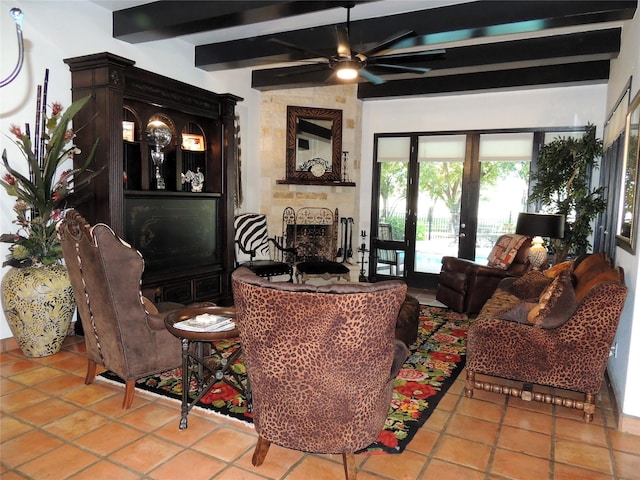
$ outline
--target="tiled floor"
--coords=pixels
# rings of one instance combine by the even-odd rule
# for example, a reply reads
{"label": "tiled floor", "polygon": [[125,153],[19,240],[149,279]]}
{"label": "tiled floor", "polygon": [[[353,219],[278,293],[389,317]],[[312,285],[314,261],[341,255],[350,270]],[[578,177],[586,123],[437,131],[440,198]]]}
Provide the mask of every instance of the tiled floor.
{"label": "tiled floor", "polygon": [[[188,430],[178,431],[179,405],[137,393],[131,410],[121,410],[123,391],[117,387],[98,382],[86,387],[83,382],[85,369],[83,337],[67,338],[61,353],[40,359],[27,359],[18,351],[0,354],[0,437],[1,479],[87,479],[256,480],[263,479],[310,480],[344,479],[341,456],[306,454],[272,446],[264,464],[257,469],[250,464],[256,437],[252,428],[241,423],[195,412],[190,413]],[[640,479],[640,437],[618,433],[613,427],[614,422],[606,392],[600,397],[593,425],[583,423],[579,412],[559,407],[529,403],[479,391],[473,400],[463,396],[464,371],[405,451],[401,455],[357,456],[358,480],[475,479],[495,480],[502,479]]]}

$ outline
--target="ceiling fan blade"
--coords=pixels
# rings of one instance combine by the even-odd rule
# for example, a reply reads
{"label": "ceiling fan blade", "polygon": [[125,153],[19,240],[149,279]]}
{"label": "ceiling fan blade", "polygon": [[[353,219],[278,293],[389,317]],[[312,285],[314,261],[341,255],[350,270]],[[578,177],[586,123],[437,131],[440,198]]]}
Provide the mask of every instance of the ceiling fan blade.
{"label": "ceiling fan blade", "polygon": [[371,67],[378,68],[384,68],[398,70],[411,73],[421,73],[421,74],[429,72],[432,69],[423,67],[414,67],[402,65],[376,63],[371,65]]}
{"label": "ceiling fan blade", "polygon": [[415,62],[427,60],[431,60],[444,59],[446,55],[446,50],[442,49],[435,49],[433,50],[427,50],[420,52],[411,52],[405,53],[389,54],[371,57],[367,58],[367,63],[372,64],[381,61],[388,63],[389,61],[394,62]]}
{"label": "ceiling fan blade", "polygon": [[294,50],[304,53],[313,57],[326,57],[326,55],[322,53],[295,45],[285,41],[275,38],[270,38],[269,41],[279,44],[288,48]]}
{"label": "ceiling fan blade", "polygon": [[376,75],[375,75],[363,68],[359,69],[359,74],[366,79],[371,83],[375,85],[380,85],[386,82],[381,78]]}
{"label": "ceiling fan blade", "polygon": [[400,33],[393,36],[365,52],[361,54],[367,58],[373,56],[382,51],[387,50],[394,47],[394,45],[405,39],[417,36],[417,33],[414,31],[405,31],[407,32]]}
{"label": "ceiling fan blade", "polygon": [[337,44],[337,53],[339,57],[351,57],[351,50],[349,40],[349,34],[347,28],[343,26],[336,26]]}

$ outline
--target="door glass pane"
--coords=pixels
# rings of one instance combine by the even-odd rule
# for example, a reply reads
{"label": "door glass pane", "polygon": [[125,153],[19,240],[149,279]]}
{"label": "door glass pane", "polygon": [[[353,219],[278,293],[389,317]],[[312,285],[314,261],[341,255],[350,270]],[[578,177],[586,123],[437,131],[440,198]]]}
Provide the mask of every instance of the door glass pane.
{"label": "door glass pane", "polygon": [[419,184],[414,272],[437,273],[441,270],[442,256],[458,256],[460,205],[462,189],[462,180],[466,141],[466,135],[435,135],[418,137]]}
{"label": "door glass pane", "polygon": [[476,238],[476,262],[486,264],[489,252],[500,235],[514,232],[518,212],[527,211],[528,182],[533,146],[533,133],[508,133],[506,134],[484,134],[480,136],[479,160],[481,164],[480,192]]}
{"label": "door glass pane", "polygon": [[[408,172],[410,153],[410,137],[379,137],[377,147],[377,161],[380,165],[379,206],[378,218],[379,222],[377,237],[382,240],[404,241],[405,236],[406,205]],[[404,269],[404,251],[395,249],[377,249],[377,258],[376,273],[395,275],[400,275]]]}

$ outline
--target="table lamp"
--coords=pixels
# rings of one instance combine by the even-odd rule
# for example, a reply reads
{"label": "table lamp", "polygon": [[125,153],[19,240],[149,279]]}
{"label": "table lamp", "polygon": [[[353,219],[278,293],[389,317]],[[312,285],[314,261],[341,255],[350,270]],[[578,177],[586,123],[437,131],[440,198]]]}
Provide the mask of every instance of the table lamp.
{"label": "table lamp", "polygon": [[549,214],[523,212],[519,213],[515,233],[532,237],[532,243],[529,251],[528,258],[534,270],[540,270],[542,266],[547,264],[548,260],[548,254],[544,242],[543,237],[556,238],[563,238],[564,234],[565,216],[558,214]]}

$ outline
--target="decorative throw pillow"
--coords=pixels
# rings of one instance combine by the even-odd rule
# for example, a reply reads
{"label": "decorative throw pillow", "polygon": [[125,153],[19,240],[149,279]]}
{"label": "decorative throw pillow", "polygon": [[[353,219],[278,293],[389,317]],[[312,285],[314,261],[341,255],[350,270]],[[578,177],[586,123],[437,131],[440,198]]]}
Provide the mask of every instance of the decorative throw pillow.
{"label": "decorative throw pillow", "polygon": [[620,274],[617,268],[608,268],[603,271],[597,272],[594,276],[587,278],[587,275],[583,275],[575,289],[576,299],[580,303],[588,293],[596,286],[602,283],[620,283]]}
{"label": "decorative throw pillow", "polygon": [[573,285],[572,277],[570,271],[564,271],[554,279],[541,295],[538,304],[532,308],[528,315],[528,321],[536,326],[548,329],[559,327],[567,321],[575,311],[578,305]]}
{"label": "decorative throw pillow", "polygon": [[500,319],[507,320],[519,323],[528,324],[528,313],[538,304],[524,301],[504,311],[497,313],[496,317]]}
{"label": "decorative throw pillow", "polygon": [[558,276],[562,272],[566,270],[572,271],[574,264],[573,260],[568,260],[554,265],[543,272],[545,276],[552,279]]}
{"label": "decorative throw pillow", "polygon": [[539,271],[533,270],[518,278],[511,284],[511,293],[522,299],[538,299],[542,293],[552,281],[552,280]]}
{"label": "decorative throw pillow", "polygon": [[505,269],[509,267],[515,258],[521,246],[528,237],[517,234],[507,234],[500,237],[489,254],[488,259],[488,266]]}

